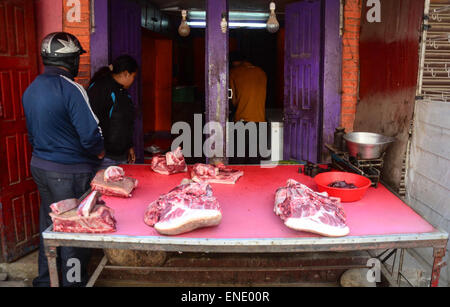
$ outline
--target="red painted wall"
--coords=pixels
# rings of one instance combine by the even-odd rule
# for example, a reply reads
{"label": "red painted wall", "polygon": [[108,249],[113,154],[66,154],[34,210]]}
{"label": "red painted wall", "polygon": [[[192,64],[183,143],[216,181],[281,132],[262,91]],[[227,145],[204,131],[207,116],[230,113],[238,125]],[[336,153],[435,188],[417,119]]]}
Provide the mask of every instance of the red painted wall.
{"label": "red painted wall", "polygon": [[194,84],[200,92],[204,93],[205,89],[205,37],[195,37],[193,39],[194,59]]}
{"label": "red painted wall", "polygon": [[383,179],[394,188],[399,188],[401,180],[403,163],[406,151],[410,125],[413,115],[418,69],[418,57],[422,18],[424,7],[424,2],[415,0],[397,0],[395,1],[383,1],[381,7],[381,22],[369,23],[366,18],[367,7],[363,6],[361,17],[360,52],[360,88],[359,93],[360,99],[357,106],[354,127],[355,131],[369,131],[395,137],[396,141],[387,149],[383,173]]}
{"label": "red painted wall", "polygon": [[[85,86],[88,84],[90,77],[90,19],[90,11],[89,0],[80,0],[81,10],[81,18],[80,22],[69,22],[66,17],[68,10],[72,8],[67,0],[34,0],[36,23],[36,31],[38,50],[40,50],[40,45],[44,37],[50,33],[54,32],[63,31],[74,34],[80,41],[83,47],[88,53],[81,56],[79,75],[76,81]],[[39,55],[39,73],[42,73],[44,67]]]}
{"label": "red painted wall", "polygon": [[[63,2],[56,0],[35,0],[34,3],[35,7],[36,25],[36,32],[38,48],[37,50],[39,51],[42,40],[46,35],[53,32],[62,31],[62,6]],[[39,55],[39,73],[42,73],[44,67],[41,60]]]}
{"label": "red painted wall", "polygon": [[172,123],[171,117],[172,117],[171,109],[172,101],[172,40],[164,38],[148,30],[142,29],[142,74],[143,86],[142,90],[143,98],[143,111],[144,133],[155,131],[170,131]]}

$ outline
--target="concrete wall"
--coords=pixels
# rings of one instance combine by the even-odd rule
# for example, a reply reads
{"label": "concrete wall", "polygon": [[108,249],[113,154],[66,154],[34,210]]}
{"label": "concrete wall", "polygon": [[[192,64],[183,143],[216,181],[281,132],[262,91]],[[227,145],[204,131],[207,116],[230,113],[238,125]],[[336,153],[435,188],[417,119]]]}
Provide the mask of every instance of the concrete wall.
{"label": "concrete wall", "polygon": [[[409,205],[436,227],[450,233],[450,119],[450,103],[436,102],[417,101],[415,106],[414,127],[407,172],[406,188],[407,192],[407,198]],[[450,280],[448,265],[442,269],[441,284]],[[420,252],[428,263],[432,263],[429,251],[427,252]],[[447,263],[449,263],[449,247],[447,247]]]}

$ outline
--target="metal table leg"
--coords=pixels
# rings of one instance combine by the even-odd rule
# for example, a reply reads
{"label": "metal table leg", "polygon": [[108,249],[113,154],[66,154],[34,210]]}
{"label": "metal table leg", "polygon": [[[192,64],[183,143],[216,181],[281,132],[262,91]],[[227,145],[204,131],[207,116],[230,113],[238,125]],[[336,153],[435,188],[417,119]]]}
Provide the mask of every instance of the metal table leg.
{"label": "metal table leg", "polygon": [[51,287],[59,287],[59,279],[57,267],[57,248],[52,246],[48,247],[46,245],[45,250],[45,255],[46,253],[49,269],[50,281]]}
{"label": "metal table leg", "polygon": [[106,255],[104,255],[100,263],[92,275],[89,281],[86,286],[87,287],[93,287],[94,285],[101,273],[107,263],[108,259],[107,259]]}
{"label": "metal table leg", "polygon": [[441,268],[447,264],[443,261],[446,252],[446,248],[434,248],[433,251],[434,260],[432,270],[432,272],[430,284],[431,287],[438,287],[440,275]]}

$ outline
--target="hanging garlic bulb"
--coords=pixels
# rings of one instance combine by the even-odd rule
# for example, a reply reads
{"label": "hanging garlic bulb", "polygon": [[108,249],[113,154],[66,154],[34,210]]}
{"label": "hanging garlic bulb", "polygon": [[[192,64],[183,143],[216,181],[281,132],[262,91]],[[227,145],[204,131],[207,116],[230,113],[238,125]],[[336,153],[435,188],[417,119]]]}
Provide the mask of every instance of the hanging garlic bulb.
{"label": "hanging garlic bulb", "polygon": [[226,18],[226,14],[222,13],[222,19],[220,25],[222,32],[223,33],[225,34],[227,32],[227,28],[228,24]]}
{"label": "hanging garlic bulb", "polygon": [[276,16],[275,12],[276,6],[274,2],[271,2],[270,5],[270,15],[268,20],[267,21],[266,30],[267,28],[268,32],[273,33],[277,32],[279,29],[279,24],[276,18]]}
{"label": "hanging garlic bulb", "polygon": [[190,29],[189,25],[188,25],[186,20],[187,12],[186,10],[182,10],[182,20],[180,25],[178,29],[178,32],[180,36],[185,37],[189,35],[190,33]]}

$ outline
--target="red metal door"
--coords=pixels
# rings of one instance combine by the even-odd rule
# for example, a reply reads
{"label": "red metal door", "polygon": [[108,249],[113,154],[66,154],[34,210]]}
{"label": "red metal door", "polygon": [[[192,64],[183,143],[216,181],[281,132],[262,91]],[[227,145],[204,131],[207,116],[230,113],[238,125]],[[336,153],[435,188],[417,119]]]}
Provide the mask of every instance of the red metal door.
{"label": "red metal door", "polygon": [[286,4],[285,27],[285,91],[284,114],[284,160],[290,159],[317,162],[320,133],[320,70],[321,48],[321,0]]}
{"label": "red metal door", "polygon": [[37,189],[30,172],[31,147],[28,140],[25,118],[21,100],[22,94],[37,74],[37,55],[33,1],[23,0],[0,0],[0,157],[0,230],[1,252],[0,258],[9,262],[14,260],[36,248],[39,242],[39,199]]}

